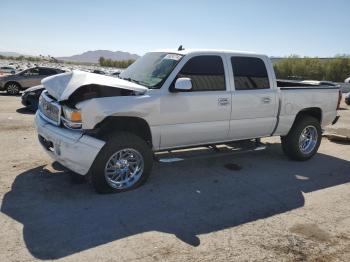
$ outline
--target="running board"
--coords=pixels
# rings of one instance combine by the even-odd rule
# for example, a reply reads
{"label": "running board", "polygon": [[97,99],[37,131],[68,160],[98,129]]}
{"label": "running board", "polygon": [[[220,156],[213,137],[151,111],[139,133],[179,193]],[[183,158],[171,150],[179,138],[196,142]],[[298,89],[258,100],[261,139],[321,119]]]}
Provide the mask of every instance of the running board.
{"label": "running board", "polygon": [[155,160],[161,163],[170,163],[196,159],[206,158],[213,157],[222,157],[236,154],[241,153],[252,152],[266,150],[267,146],[259,141],[249,141],[249,143],[245,142],[243,146],[236,142],[228,144],[218,145],[211,145],[206,147],[202,147],[186,149],[180,149],[168,151],[158,152],[155,155]]}

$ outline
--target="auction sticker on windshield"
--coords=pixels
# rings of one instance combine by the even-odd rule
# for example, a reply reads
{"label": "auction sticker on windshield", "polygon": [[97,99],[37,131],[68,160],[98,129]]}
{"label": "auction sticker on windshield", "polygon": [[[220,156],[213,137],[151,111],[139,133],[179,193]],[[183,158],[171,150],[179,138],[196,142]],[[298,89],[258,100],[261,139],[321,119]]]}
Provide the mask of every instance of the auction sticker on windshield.
{"label": "auction sticker on windshield", "polygon": [[166,59],[173,60],[177,61],[181,59],[182,55],[174,54],[168,54],[162,59]]}

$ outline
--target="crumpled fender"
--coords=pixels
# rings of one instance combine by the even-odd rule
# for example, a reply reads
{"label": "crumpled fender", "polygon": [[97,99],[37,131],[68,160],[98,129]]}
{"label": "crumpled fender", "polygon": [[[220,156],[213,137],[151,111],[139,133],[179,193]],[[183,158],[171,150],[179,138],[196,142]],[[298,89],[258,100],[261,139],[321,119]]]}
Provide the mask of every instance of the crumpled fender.
{"label": "crumpled fender", "polygon": [[105,97],[89,99],[76,104],[76,108],[80,109],[82,113],[82,117],[83,129],[92,129],[99,123],[104,119],[109,116],[121,116],[136,117],[144,119],[148,122],[153,122],[155,119],[149,119],[150,116],[156,117],[159,114],[153,111],[159,108],[159,101],[157,97],[152,97],[146,93],[145,95],[135,96],[127,96]]}
{"label": "crumpled fender", "polygon": [[86,72],[77,70],[73,70],[72,72],[65,73],[52,76],[45,78],[41,81],[45,88],[49,93],[52,96],[59,101],[63,101],[68,99],[76,90],[83,86],[93,85],[97,85],[106,86],[129,90],[144,93],[149,89],[145,87],[122,79],[113,77]]}

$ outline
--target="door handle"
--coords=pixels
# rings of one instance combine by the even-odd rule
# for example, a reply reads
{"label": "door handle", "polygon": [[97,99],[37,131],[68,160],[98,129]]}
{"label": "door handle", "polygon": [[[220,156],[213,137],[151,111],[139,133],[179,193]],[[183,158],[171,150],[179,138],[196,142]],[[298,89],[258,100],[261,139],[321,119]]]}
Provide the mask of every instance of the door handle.
{"label": "door handle", "polygon": [[218,98],[218,105],[225,106],[223,105],[228,105],[229,103],[229,99],[227,98]]}
{"label": "door handle", "polygon": [[269,97],[263,97],[262,100],[263,103],[266,104],[270,103],[271,102],[271,98]]}

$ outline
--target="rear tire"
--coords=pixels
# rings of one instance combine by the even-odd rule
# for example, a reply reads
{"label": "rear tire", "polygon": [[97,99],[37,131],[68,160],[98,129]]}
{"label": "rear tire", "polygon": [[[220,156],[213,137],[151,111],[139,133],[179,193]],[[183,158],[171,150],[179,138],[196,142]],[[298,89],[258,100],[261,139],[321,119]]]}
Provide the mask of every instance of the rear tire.
{"label": "rear tire", "polygon": [[153,153],[150,146],[141,138],[131,133],[121,132],[110,137],[96,158],[90,171],[91,173],[91,181],[95,189],[99,193],[115,193],[122,192],[134,189],[145,183],[149,176],[153,165]]}
{"label": "rear tire", "polygon": [[20,85],[18,83],[14,82],[9,82],[11,83],[6,84],[6,88],[7,94],[12,95],[18,95],[20,91]]}
{"label": "rear tire", "polygon": [[322,133],[320,123],[317,119],[311,116],[305,116],[295,121],[289,133],[285,136],[281,137],[282,148],[285,154],[290,158],[294,160],[303,161],[310,159],[311,157],[315,155],[320,145],[322,137]]}

